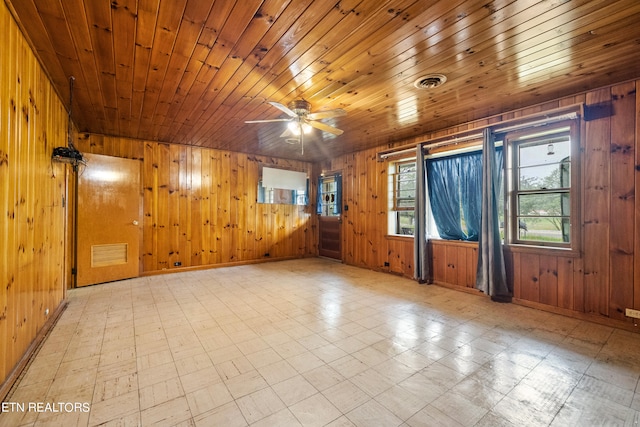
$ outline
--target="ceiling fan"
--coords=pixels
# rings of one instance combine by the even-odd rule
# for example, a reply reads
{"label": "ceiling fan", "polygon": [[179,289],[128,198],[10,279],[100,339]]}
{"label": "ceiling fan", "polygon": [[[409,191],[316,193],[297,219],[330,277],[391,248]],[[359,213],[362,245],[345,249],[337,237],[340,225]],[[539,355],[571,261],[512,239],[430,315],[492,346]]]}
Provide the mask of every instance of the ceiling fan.
{"label": "ceiling fan", "polygon": [[310,103],[300,98],[289,103],[288,107],[277,102],[269,101],[271,105],[277,108],[289,116],[289,118],[270,119],[245,121],[245,123],[259,123],[282,122],[288,122],[288,128],[279,136],[286,137],[287,142],[295,141],[299,140],[304,155],[304,134],[308,133],[314,128],[330,133],[337,136],[344,132],[340,129],[319,121],[321,119],[338,117],[346,115],[346,111],[342,109],[336,109],[311,113],[311,107]]}

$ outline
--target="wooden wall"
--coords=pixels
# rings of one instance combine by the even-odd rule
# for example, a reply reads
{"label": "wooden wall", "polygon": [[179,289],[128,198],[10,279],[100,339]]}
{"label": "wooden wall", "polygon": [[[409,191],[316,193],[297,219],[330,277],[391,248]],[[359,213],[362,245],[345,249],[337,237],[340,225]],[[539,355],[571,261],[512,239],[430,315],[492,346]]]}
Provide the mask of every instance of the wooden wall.
{"label": "wooden wall", "polygon": [[[321,166],[322,171],[342,171],[343,180],[343,202],[342,219],[342,258],[345,263],[361,267],[406,274],[412,270],[412,245],[410,253],[405,252],[401,238],[397,238],[398,245],[390,244],[385,237],[387,229],[387,196],[388,164],[377,161],[377,154],[380,149],[370,149],[360,152],[341,156]],[[389,268],[384,266],[384,262],[390,262]],[[411,260],[407,261],[406,255],[411,255]]]}
{"label": "wooden wall", "polygon": [[51,162],[52,148],[66,145],[67,118],[65,109],[4,3],[0,7],[0,166],[0,382],[3,385],[45,324],[60,306],[64,296],[65,209],[63,205],[67,165]]}
{"label": "wooden wall", "polygon": [[388,187],[388,162],[378,162],[378,152],[389,147],[381,147],[340,156],[319,166],[322,171],[341,171],[343,175],[343,204],[349,208],[342,211],[342,260],[347,264],[406,276],[413,277],[413,237],[387,235]]}
{"label": "wooden wall", "polygon": [[[142,272],[147,273],[176,268],[175,263],[180,262],[182,268],[270,259],[297,257],[317,254],[317,224],[314,205],[303,206],[257,203],[257,186],[261,165],[305,172],[311,177],[312,163],[249,155],[220,150],[86,134],[79,137],[77,147],[83,152],[141,160],[143,188]],[[312,195],[311,204],[316,200]]]}
{"label": "wooden wall", "polygon": [[431,257],[431,273],[433,280],[437,283],[442,283],[464,288],[474,288],[475,286],[478,255],[478,248],[477,243],[465,242],[455,242],[444,240],[430,240],[429,246]]}
{"label": "wooden wall", "polygon": [[[559,252],[505,248],[509,280],[513,284],[515,302],[540,308],[581,316],[632,323],[624,314],[625,308],[640,309],[640,226],[640,197],[636,196],[640,189],[640,146],[640,100],[636,95],[638,81],[620,84],[467,124],[395,144],[400,146],[501,121],[578,103],[584,103],[590,112],[581,129],[581,178],[580,186],[582,250],[578,257],[558,256]],[[323,169],[343,171],[345,177],[344,199],[351,209],[344,213],[343,232],[343,260],[348,264],[405,275],[411,277],[413,273],[413,242],[411,238],[386,236],[387,184],[386,172],[389,162],[376,162],[376,149],[339,157],[322,165]],[[474,288],[476,249],[466,243],[432,241],[432,270],[435,282],[466,288]]]}

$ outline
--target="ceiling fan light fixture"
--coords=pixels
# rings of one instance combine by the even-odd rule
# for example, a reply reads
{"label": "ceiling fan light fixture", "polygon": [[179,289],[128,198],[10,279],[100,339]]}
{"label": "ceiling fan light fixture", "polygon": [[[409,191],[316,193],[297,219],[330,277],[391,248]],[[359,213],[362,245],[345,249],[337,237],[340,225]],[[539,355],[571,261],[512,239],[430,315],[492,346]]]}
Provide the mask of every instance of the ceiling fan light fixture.
{"label": "ceiling fan light fixture", "polygon": [[297,136],[300,135],[300,126],[302,127],[302,132],[303,130],[304,134],[308,134],[311,132],[312,128],[308,123],[303,123],[300,125],[300,123],[296,121],[291,121],[287,125],[292,134]]}
{"label": "ceiling fan light fixture", "polygon": [[319,120],[329,118],[340,117],[346,115],[346,111],[340,108],[331,110],[327,110],[311,113],[310,111],[311,107],[310,103],[302,99],[291,101],[288,106],[273,101],[267,102],[288,116],[288,118],[262,119],[254,120],[246,120],[245,123],[261,123],[288,122],[287,127],[280,137],[285,138],[285,142],[289,144],[300,144],[301,148],[301,154],[304,155],[304,135],[312,132],[313,128],[331,134],[332,138],[341,135],[344,131]]}
{"label": "ceiling fan light fixture", "polygon": [[434,74],[429,74],[421,77],[414,81],[414,87],[421,89],[433,89],[442,85],[447,81],[447,77],[443,74],[433,73]]}

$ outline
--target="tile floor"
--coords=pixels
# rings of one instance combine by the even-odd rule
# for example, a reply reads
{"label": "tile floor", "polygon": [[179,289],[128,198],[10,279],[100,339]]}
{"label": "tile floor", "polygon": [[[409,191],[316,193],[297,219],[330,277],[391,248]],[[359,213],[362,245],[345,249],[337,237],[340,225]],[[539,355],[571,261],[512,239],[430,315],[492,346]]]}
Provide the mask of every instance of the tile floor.
{"label": "tile floor", "polygon": [[69,291],[69,305],[7,401],[15,408],[0,415],[0,425],[217,426],[547,426],[636,425],[640,419],[640,335],[509,304],[491,303],[487,298],[433,286],[425,286],[406,279],[318,259],[305,259],[139,278]]}

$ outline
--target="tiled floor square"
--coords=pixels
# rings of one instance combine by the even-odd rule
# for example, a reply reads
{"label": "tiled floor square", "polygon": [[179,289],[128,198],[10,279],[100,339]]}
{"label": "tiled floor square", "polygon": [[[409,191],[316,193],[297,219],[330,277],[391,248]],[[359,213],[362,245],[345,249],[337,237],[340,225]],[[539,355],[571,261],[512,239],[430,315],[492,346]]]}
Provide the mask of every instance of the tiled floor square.
{"label": "tiled floor square", "polygon": [[248,423],[252,424],[285,408],[285,405],[271,388],[265,388],[237,399],[236,402]]}
{"label": "tiled floor square", "polygon": [[294,415],[303,426],[323,426],[336,419],[342,415],[340,411],[326,399],[323,395],[318,393],[302,401],[295,404],[289,408]]}
{"label": "tiled floor square", "polygon": [[351,411],[347,414],[347,418],[359,427],[388,427],[399,426],[402,424],[402,420],[395,416],[394,414],[379,403],[374,400],[371,400]]}

